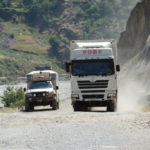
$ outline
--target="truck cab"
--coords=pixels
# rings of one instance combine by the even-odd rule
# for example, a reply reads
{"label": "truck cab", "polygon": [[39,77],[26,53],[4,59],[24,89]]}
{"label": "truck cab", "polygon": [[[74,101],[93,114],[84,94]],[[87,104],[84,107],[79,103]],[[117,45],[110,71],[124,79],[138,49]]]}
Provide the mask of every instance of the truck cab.
{"label": "truck cab", "polygon": [[117,91],[118,93],[117,84],[117,73],[120,69],[119,65],[116,65],[116,57],[113,52],[115,48],[114,47],[112,43],[107,41],[103,42],[99,41],[71,41],[71,51],[70,62],[66,63],[66,72],[70,72],[71,74],[71,98],[72,104],[74,111],[80,111],[85,110],[90,107],[94,107],[105,106],[107,107],[107,111],[115,111],[117,107]]}
{"label": "truck cab", "polygon": [[36,70],[38,71],[33,71],[27,74],[27,89],[25,93],[25,111],[29,111],[34,110],[34,107],[37,106],[44,106],[49,105],[55,110],[59,108],[59,104],[58,89],[58,74],[55,72],[51,70]]}

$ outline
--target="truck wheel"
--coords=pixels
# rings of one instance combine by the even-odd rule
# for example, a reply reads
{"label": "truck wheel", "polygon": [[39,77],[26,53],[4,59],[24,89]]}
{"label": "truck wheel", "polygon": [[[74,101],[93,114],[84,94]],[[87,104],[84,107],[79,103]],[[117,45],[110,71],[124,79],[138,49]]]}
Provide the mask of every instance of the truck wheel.
{"label": "truck wheel", "polygon": [[25,111],[28,112],[31,110],[30,104],[27,102],[25,102]]}
{"label": "truck wheel", "polygon": [[57,109],[59,109],[59,102],[57,102]]}
{"label": "truck wheel", "polygon": [[53,110],[57,110],[59,106],[58,101],[57,103],[56,99],[52,101],[52,108]]}
{"label": "truck wheel", "polygon": [[33,112],[34,110],[34,105],[32,104],[30,104],[30,107]]}
{"label": "truck wheel", "polygon": [[91,111],[93,109],[91,107],[87,107],[86,106],[85,111]]}
{"label": "truck wheel", "polygon": [[110,112],[115,112],[117,108],[117,104],[116,101],[110,101],[109,103],[108,101],[107,107],[107,111]]}
{"label": "truck wheel", "polygon": [[79,111],[79,103],[77,102],[76,101],[73,105],[74,112],[75,111]]}
{"label": "truck wheel", "polygon": [[82,103],[76,102],[73,104],[73,107],[74,111],[85,111],[85,107],[82,105],[80,104]]}

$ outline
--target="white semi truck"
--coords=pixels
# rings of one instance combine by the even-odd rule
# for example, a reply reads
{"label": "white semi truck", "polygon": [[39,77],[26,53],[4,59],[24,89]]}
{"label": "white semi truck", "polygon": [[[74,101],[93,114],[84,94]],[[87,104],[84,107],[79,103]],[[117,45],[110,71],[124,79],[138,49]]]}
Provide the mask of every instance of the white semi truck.
{"label": "white semi truck", "polygon": [[97,41],[91,40],[93,41],[71,41],[71,53],[70,62],[66,62],[66,72],[71,72],[71,99],[74,110],[75,111],[81,111],[86,110],[91,107],[105,106],[107,107],[107,111],[111,111],[113,112],[116,110],[117,106],[117,91],[118,93],[117,84],[117,71],[120,71],[120,67],[117,63],[117,53],[115,41]]}
{"label": "white semi truck", "polygon": [[59,104],[58,87],[58,73],[53,71],[48,68],[48,69],[41,67],[38,70],[34,71],[31,72],[27,74],[27,91],[25,88],[26,93],[25,94],[25,111],[29,111],[33,110],[35,106],[42,106],[49,105],[55,110],[59,108]]}

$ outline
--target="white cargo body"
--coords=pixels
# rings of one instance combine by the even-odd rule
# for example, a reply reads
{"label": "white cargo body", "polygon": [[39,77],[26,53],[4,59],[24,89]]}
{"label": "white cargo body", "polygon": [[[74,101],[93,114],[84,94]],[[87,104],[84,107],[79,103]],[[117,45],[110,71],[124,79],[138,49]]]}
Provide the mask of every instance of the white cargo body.
{"label": "white cargo body", "polygon": [[58,79],[59,81],[58,77],[58,73],[51,70],[43,70],[41,71],[33,71],[27,74],[27,82],[28,84],[33,81],[52,81],[52,83],[54,87],[58,86]]}
{"label": "white cargo body", "polygon": [[66,70],[68,73],[69,69],[69,65],[71,69],[71,89],[72,93],[71,94],[72,104],[75,111],[81,110],[85,110],[89,107],[106,106],[108,111],[114,111],[116,110],[117,102],[117,72],[115,71],[119,71],[119,65],[116,65],[117,59],[116,54],[116,49],[115,42],[105,41],[97,41],[91,40],[93,41],[71,41],[71,51],[70,62],[66,64]]}

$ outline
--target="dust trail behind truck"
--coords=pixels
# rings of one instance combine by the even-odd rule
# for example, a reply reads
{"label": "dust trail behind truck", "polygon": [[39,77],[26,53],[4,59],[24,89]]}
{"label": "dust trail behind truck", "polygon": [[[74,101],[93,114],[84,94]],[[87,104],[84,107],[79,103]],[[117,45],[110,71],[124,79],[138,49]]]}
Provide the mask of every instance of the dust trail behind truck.
{"label": "dust trail behind truck", "polygon": [[90,107],[106,106],[107,107],[107,111],[115,111],[117,108],[117,95],[118,91],[117,86],[117,71],[120,71],[120,67],[117,63],[117,53],[115,41],[99,41],[93,40],[91,41],[71,41],[71,47],[70,45],[71,51],[70,60],[71,61],[66,63],[66,72],[71,72],[71,97],[72,105],[74,109],[74,111],[78,111],[87,110],[89,106]]}

